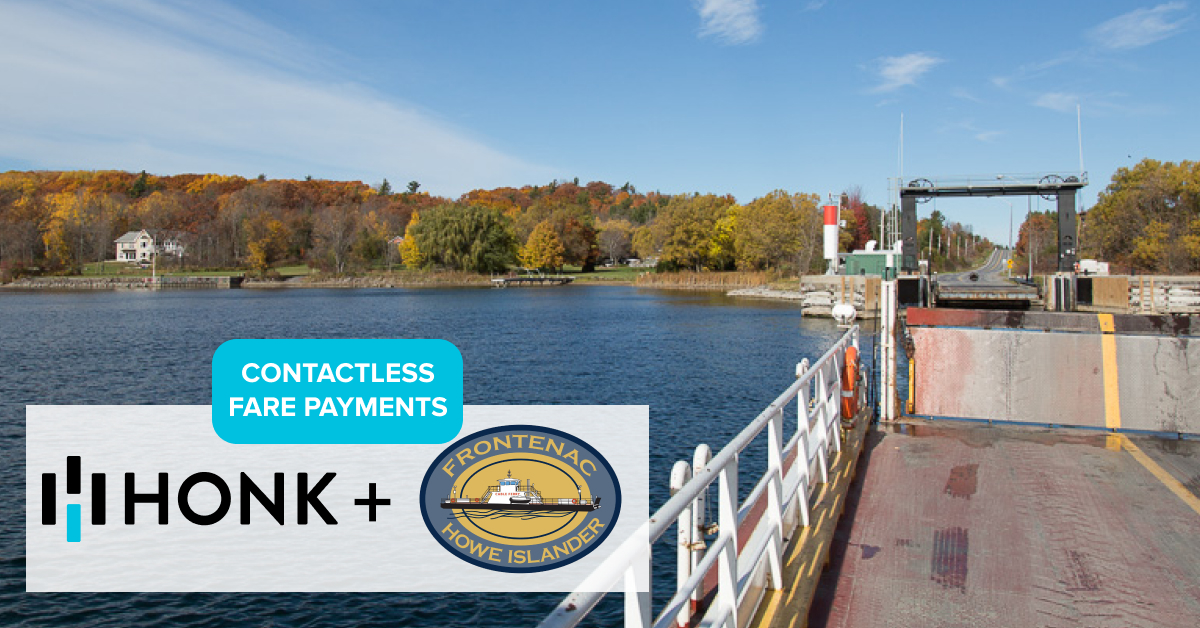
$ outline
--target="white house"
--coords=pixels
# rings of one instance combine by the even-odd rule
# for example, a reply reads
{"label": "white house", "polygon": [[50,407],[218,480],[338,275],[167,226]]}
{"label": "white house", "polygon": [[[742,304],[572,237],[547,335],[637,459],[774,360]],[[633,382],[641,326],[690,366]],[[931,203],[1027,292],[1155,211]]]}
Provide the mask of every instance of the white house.
{"label": "white house", "polygon": [[121,261],[134,261],[149,260],[154,248],[154,239],[147,230],[129,231],[115,240],[116,248],[116,260]]}
{"label": "white house", "polygon": [[184,247],[178,233],[160,232],[151,232],[145,229],[138,231],[130,231],[115,240],[116,250],[116,260],[121,261],[149,261],[152,254],[167,255],[182,257],[184,253]]}

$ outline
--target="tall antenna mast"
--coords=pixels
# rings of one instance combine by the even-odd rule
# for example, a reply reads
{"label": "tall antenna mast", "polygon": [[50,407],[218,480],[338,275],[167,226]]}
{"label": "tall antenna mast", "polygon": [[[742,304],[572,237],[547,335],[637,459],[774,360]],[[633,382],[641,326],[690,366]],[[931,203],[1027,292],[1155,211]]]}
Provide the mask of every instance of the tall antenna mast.
{"label": "tall antenna mast", "polygon": [[1081,116],[1081,107],[1079,103],[1077,103],[1077,129],[1079,148],[1079,162],[1080,174],[1081,176],[1085,172],[1083,154],[1082,139]]}

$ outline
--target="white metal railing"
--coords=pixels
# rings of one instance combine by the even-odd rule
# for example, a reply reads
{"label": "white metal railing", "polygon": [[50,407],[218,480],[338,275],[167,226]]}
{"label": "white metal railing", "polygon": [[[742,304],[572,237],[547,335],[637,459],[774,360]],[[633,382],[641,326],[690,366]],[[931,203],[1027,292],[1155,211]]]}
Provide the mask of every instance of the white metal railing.
{"label": "white metal railing", "polygon": [[[798,526],[809,526],[809,501],[818,484],[826,483],[833,458],[840,450],[842,372],[847,347],[858,349],[858,326],[853,326],[814,364],[805,359],[796,368],[796,380],[714,457],[706,445],[698,446],[693,465],[680,460],[672,470],[672,497],[539,624],[545,628],[576,626],[609,591],[620,585],[625,594],[625,626],[644,628],[651,625],[650,595],[650,582],[638,587],[639,570],[646,569],[652,545],[674,524],[678,526],[677,590],[651,623],[657,628],[689,625],[697,603],[708,593],[703,588],[710,572],[716,570],[716,595],[698,623],[702,626],[739,628],[749,622],[767,589],[781,589],[784,545]],[[765,429],[768,437],[766,469],[744,502],[738,498],[739,455]],[[793,401],[797,402],[797,430],[785,443],[783,435],[785,409]],[[708,487],[715,482],[718,487],[716,526],[706,525]]]}

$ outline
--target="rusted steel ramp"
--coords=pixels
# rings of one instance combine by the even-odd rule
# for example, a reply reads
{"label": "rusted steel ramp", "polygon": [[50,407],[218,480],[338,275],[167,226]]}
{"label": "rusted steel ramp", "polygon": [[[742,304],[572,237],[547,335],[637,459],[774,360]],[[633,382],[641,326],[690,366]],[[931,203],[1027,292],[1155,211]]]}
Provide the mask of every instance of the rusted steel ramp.
{"label": "rusted steel ramp", "polygon": [[1200,442],[1078,430],[920,420],[872,430],[851,495],[835,536],[830,563],[822,577],[809,615],[792,617],[787,625],[854,627],[891,626],[1159,626],[1195,628],[1200,617]]}

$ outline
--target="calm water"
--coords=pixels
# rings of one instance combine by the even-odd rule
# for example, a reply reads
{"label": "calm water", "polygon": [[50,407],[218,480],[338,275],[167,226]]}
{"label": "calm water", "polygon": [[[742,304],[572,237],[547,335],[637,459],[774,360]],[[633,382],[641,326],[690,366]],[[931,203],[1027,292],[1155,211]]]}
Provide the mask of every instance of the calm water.
{"label": "calm water", "polygon": [[[24,405],[33,404],[210,404],[210,356],[223,341],[234,338],[443,338],[455,343],[464,357],[466,402],[477,404],[649,404],[651,411],[651,508],[665,501],[668,472],[675,459],[687,459],[700,441],[720,448],[792,381],[796,361],[818,357],[840,333],[830,320],[802,319],[795,304],[730,299],[717,294],[647,291],[624,287],[570,286],[552,289],[194,291],[190,292],[0,293],[0,555],[0,626],[65,625],[104,626],[347,626],[532,625],[557,602],[559,595],[475,596],[466,604],[461,596],[350,594],[229,595],[24,594]],[[612,624],[620,604],[609,601],[597,621]],[[506,607],[506,617],[488,612]],[[673,574],[657,583],[673,585]]]}

